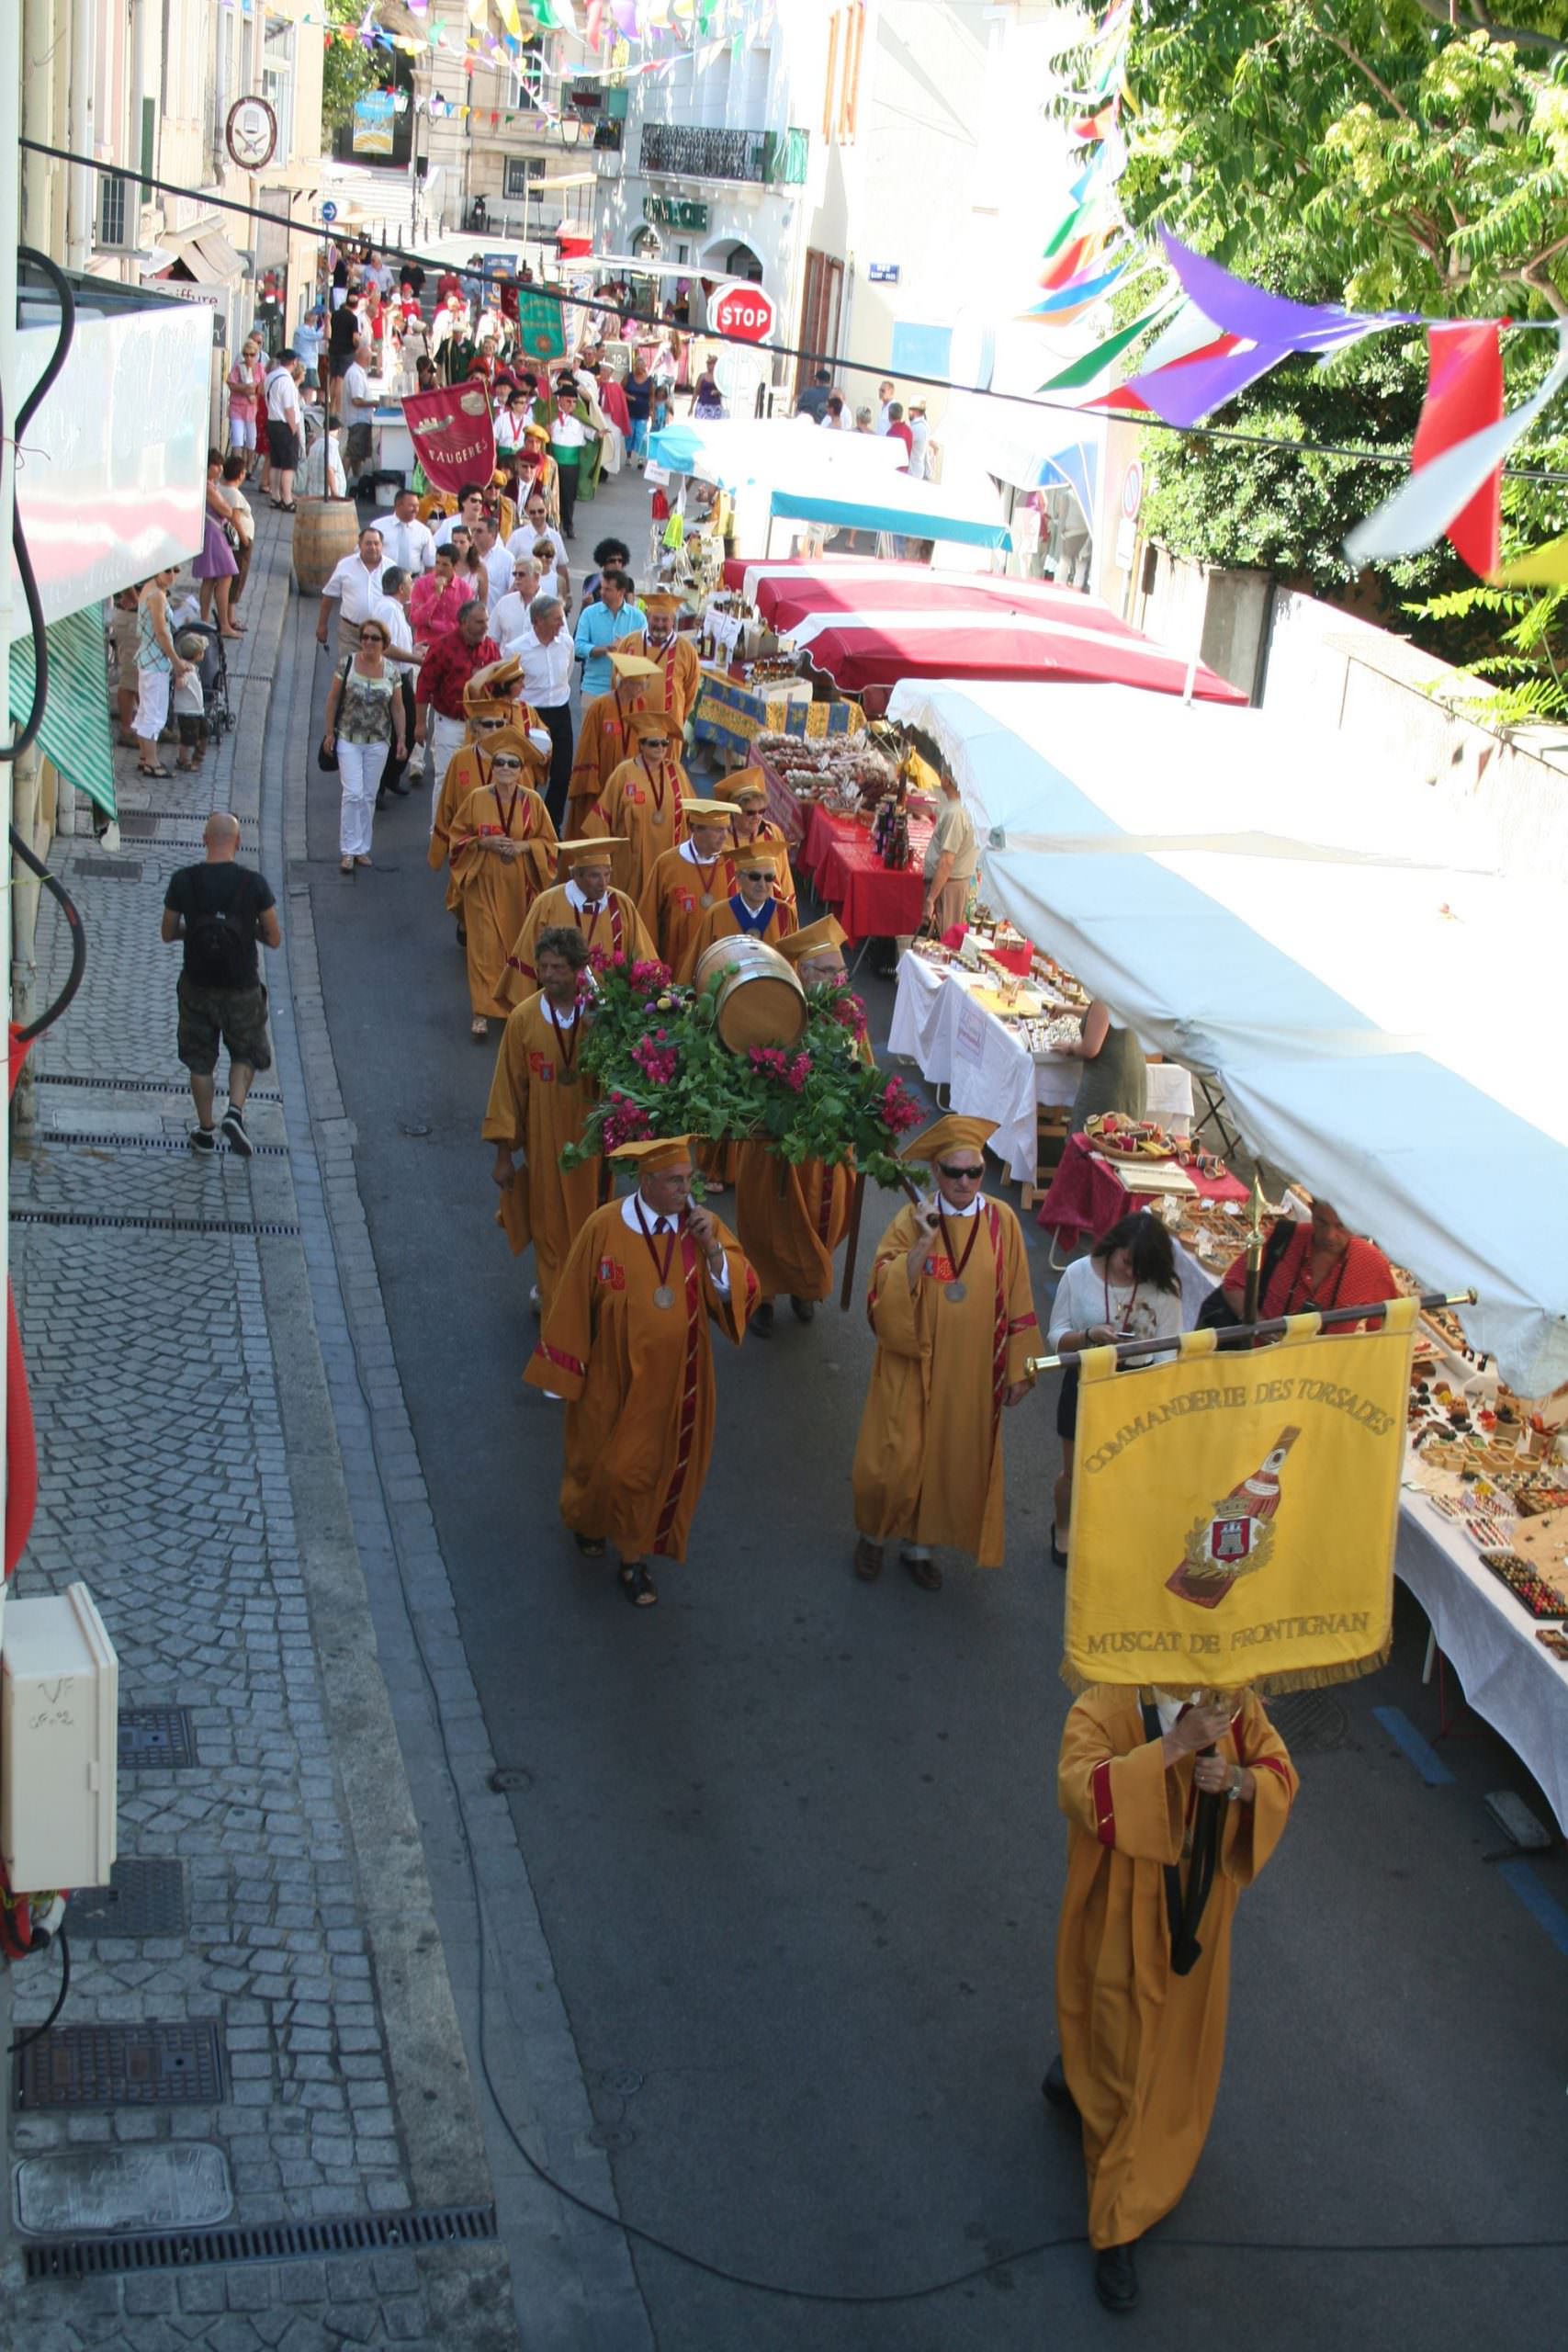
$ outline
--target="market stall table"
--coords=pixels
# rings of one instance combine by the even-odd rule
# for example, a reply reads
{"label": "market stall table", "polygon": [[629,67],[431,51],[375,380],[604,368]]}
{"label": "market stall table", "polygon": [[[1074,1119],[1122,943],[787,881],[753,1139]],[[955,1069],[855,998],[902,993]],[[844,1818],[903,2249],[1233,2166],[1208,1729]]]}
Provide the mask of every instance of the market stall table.
{"label": "market stall table", "polygon": [[[1146,1172],[1134,1163],[1111,1163],[1100,1157],[1088,1136],[1081,1135],[1069,1137],[1047,1195],[1037,1214],[1037,1223],[1054,1230],[1062,1242],[1074,1242],[1081,1236],[1103,1232],[1132,1210],[1134,1202],[1149,1199],[1166,1188],[1156,1178],[1170,1162],[1149,1162],[1147,1183],[1140,1187],[1139,1175]],[[1246,1186],[1227,1171],[1216,1177],[1202,1175],[1195,1169],[1182,1169],[1197,1198],[1212,1202],[1245,1204],[1249,1197]]]}
{"label": "market stall table", "polygon": [[852,944],[872,938],[909,936],[919,927],[924,900],[923,857],[934,826],[929,820],[913,818],[909,823],[911,864],[902,870],[886,868],[874,848],[871,830],[852,818],[840,817],[817,805],[811,808],[803,843],[794,862],[808,877],[819,899],[835,914]]}
{"label": "market stall table", "polygon": [[811,682],[797,678],[775,679],[755,688],[711,662],[702,664],[698,696],[691,722],[694,740],[711,744],[740,764],[750,762],[751,744],[760,733],[788,734],[810,740],[856,731],[865,723],[858,704],[813,700]]}

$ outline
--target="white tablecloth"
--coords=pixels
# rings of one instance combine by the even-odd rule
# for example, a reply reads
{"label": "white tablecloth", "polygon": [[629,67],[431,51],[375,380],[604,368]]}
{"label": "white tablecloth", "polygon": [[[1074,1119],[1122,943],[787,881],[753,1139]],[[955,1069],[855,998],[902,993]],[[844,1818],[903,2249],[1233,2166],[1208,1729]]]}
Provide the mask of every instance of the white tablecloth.
{"label": "white tablecloth", "polygon": [[[1037,1165],[1036,1109],[1038,1105],[1067,1105],[1076,1094],[1082,1066],[1064,1057],[1037,1063],[1015,1030],[973,999],[972,989],[995,987],[989,975],[973,977],[936,966],[910,952],[899,960],[897,998],[887,1046],[893,1055],[914,1060],[927,1082],[949,1086],[953,1112],[989,1118],[998,1124],[990,1147],[1020,1183],[1034,1183]],[[1156,1064],[1149,1069],[1148,1112],[1178,1134],[1189,1131],[1192,1114],[1191,1076],[1179,1064]]]}

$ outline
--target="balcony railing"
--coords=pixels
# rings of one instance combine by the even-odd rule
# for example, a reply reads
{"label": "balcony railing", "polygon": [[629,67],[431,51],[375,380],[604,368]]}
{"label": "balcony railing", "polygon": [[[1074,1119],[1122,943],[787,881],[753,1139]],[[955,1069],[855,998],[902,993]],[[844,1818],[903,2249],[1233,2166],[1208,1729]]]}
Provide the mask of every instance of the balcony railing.
{"label": "balcony railing", "polygon": [[791,128],[781,132],[645,123],[641,133],[640,164],[643,173],[776,186],[805,183],[809,136],[804,129]]}

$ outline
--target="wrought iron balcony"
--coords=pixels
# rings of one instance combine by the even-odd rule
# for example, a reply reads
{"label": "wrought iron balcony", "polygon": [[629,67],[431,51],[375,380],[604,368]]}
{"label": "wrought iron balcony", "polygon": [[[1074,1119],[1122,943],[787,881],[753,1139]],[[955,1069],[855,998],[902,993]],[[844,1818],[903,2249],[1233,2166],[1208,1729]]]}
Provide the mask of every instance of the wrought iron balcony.
{"label": "wrought iron balcony", "polygon": [[778,186],[798,186],[805,182],[809,136],[804,129],[791,128],[781,132],[645,123],[641,131],[640,167],[645,174]]}

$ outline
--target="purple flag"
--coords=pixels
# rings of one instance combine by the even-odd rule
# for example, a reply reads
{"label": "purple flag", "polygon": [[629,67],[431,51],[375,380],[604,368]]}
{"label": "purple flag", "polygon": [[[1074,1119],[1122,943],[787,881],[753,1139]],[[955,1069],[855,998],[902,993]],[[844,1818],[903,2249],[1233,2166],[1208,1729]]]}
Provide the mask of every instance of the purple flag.
{"label": "purple flag", "polygon": [[1250,344],[1206,359],[1197,357],[1177,362],[1130,379],[1126,387],[1168,424],[1185,427],[1198,424],[1292,353],[1279,345]]}
{"label": "purple flag", "polygon": [[612,16],[619,31],[628,41],[637,38],[637,0],[611,0]]}
{"label": "purple flag", "polygon": [[1218,329],[1274,348],[1276,356],[1327,351],[1381,326],[1418,322],[1419,314],[1404,312],[1354,313],[1338,305],[1303,305],[1267,292],[1232,275],[1213,261],[1189,248],[1162,227],[1159,232],[1168,258],[1186,292]]}

